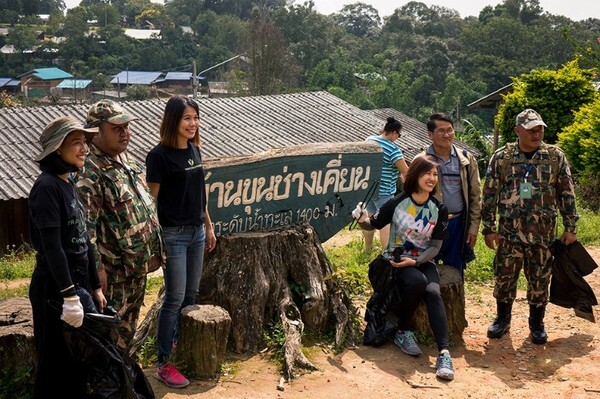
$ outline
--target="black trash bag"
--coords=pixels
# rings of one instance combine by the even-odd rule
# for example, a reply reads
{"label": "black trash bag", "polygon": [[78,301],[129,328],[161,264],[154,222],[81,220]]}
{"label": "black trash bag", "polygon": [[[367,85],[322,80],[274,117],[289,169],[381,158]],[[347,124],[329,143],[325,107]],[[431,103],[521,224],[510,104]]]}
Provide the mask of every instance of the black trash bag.
{"label": "black trash bag", "polygon": [[395,285],[393,281],[393,271],[392,267],[387,259],[380,255],[369,264],[369,268],[368,277],[374,291],[366,306],[365,317],[364,319],[367,323],[364,333],[363,340],[363,345],[374,346],[378,347],[384,344],[388,339],[392,337],[397,328],[397,319],[390,317],[389,311],[395,306],[399,299]]}
{"label": "black trash bag", "polygon": [[74,328],[65,324],[64,336],[67,346],[76,362],[85,370],[86,388],[86,399],[154,399],[155,395],[146,377],[137,362],[119,348],[110,338],[112,332],[120,327],[120,319],[117,312],[108,306],[103,314],[86,313],[83,324],[80,328]]}

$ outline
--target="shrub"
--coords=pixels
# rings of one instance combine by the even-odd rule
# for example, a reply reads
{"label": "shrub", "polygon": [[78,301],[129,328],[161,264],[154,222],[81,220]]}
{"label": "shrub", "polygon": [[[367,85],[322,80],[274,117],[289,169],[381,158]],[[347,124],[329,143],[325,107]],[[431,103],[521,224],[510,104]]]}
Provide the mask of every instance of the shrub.
{"label": "shrub", "polygon": [[504,96],[504,101],[501,105],[495,118],[495,122],[499,129],[503,143],[514,141],[516,137],[514,132],[515,118],[521,111],[527,108],[532,108],[539,112],[547,125],[544,140],[549,143],[555,143],[557,139],[557,133],[573,123],[574,115],[581,107],[594,101],[598,95],[592,83],[595,71],[591,69],[580,69],[577,60],[568,63],[559,70],[536,69],[529,73],[513,79],[513,92]]}

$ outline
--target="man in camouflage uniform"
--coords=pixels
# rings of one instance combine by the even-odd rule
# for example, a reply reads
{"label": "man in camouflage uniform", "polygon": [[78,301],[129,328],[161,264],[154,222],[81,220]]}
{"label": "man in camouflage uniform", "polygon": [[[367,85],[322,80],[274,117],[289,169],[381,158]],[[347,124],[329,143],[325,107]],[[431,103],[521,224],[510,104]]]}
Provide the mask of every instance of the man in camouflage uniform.
{"label": "man in camouflage uniform", "polygon": [[91,106],[88,112],[86,127],[99,127],[99,133],[94,137],[82,172],[77,180],[77,185],[89,215],[88,226],[91,242],[95,243],[97,266],[108,303],[118,311],[122,321],[116,343],[122,348],[128,348],[134,335],[141,308],[143,304],[148,273],[156,270],[164,264],[164,253],[155,203],[149,193],[145,177],[141,168],[126,152],[130,137],[129,121],[138,119],[126,113],[120,105],[110,100],[102,100]]}
{"label": "man in camouflage uniform", "polygon": [[[499,338],[509,331],[510,326],[512,305],[516,296],[518,276],[522,267],[528,283],[527,298],[530,308],[529,325],[532,342],[536,344],[544,344],[548,341],[543,322],[550,281],[552,257],[550,245],[554,239],[557,211],[562,214],[564,229],[561,240],[565,245],[576,241],[576,235],[578,215],[576,209],[573,183],[568,163],[564,153],[557,147],[543,142],[545,124],[539,114],[530,108],[517,115],[515,131],[518,139],[516,143],[510,143],[499,149],[493,154],[486,172],[486,179],[483,190],[482,219],[485,242],[488,247],[496,250],[494,269],[496,278],[494,292],[497,303],[497,317],[486,333],[491,338]],[[496,211],[500,217],[496,230]]]}

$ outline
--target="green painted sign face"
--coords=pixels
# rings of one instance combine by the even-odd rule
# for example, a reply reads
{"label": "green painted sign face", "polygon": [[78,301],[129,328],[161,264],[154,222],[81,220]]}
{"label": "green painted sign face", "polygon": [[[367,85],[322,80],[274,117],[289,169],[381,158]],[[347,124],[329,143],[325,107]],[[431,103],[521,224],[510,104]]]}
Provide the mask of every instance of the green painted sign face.
{"label": "green painted sign face", "polygon": [[205,162],[206,174],[206,190],[208,194],[208,206],[216,235],[263,230],[299,222],[309,222],[315,229],[321,241],[325,241],[342,229],[352,220],[351,212],[359,201],[364,201],[370,187],[379,180],[381,173],[382,154],[377,144],[347,143],[345,148],[343,143],[286,148],[249,157]]}

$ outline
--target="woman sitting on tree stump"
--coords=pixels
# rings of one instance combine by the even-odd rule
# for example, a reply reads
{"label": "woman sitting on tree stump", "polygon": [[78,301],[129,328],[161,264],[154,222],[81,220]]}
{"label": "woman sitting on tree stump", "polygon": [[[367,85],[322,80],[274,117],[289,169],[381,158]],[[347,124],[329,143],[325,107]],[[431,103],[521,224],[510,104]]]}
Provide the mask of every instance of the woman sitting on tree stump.
{"label": "woman sitting on tree stump", "polygon": [[434,198],[438,180],[438,163],[431,155],[414,159],[409,168],[403,185],[404,193],[394,197],[387,202],[373,215],[369,217],[362,203],[358,204],[352,215],[363,229],[380,229],[391,223],[389,245],[383,254],[393,269],[393,280],[400,297],[398,305],[392,310],[398,318],[398,330],[393,341],[405,353],[412,356],[418,356],[422,353],[411,330],[410,320],[421,300],[425,301],[431,326],[436,340],[439,352],[436,364],[436,374],[440,379],[450,380],[454,379],[454,370],[449,351],[449,337],[447,317],[440,290],[440,280],[434,260],[440,249],[447,234],[448,211],[446,207]]}

